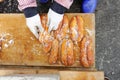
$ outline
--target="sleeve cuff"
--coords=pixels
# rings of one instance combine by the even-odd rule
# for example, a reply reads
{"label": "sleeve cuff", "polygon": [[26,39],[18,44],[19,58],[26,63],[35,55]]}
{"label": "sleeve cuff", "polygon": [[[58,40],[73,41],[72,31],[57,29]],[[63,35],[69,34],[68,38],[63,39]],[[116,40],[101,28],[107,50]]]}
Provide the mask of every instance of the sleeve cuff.
{"label": "sleeve cuff", "polygon": [[30,8],[25,8],[23,11],[26,18],[32,17],[36,15],[37,13],[38,15],[37,8],[38,7],[28,7]]}
{"label": "sleeve cuff", "polygon": [[50,8],[57,13],[61,14],[65,14],[63,13],[68,9],[54,1],[51,7]]}

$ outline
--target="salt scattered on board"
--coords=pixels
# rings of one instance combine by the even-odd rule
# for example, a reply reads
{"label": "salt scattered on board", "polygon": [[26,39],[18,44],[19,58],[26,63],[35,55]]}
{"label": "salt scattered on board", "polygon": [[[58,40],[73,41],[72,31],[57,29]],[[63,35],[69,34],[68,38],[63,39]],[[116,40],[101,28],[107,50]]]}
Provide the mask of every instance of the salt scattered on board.
{"label": "salt scattered on board", "polygon": [[12,39],[7,42],[10,44],[14,44],[14,40]]}
{"label": "salt scattered on board", "polygon": [[[6,33],[1,33],[0,36],[0,41],[2,41],[3,48],[7,48],[12,45],[14,44],[14,40],[12,35],[9,33],[4,32]],[[9,40],[8,38],[9,36]]]}

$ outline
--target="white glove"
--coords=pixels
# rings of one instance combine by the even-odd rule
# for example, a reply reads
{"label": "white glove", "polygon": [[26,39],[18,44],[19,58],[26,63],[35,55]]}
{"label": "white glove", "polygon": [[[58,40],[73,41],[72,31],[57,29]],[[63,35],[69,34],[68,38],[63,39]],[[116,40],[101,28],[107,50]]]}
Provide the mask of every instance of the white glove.
{"label": "white glove", "polygon": [[52,30],[56,30],[57,29],[59,24],[62,20],[63,18],[63,14],[59,14],[55,12],[51,9],[49,9],[48,14],[48,27],[49,27],[48,31],[50,32]]}
{"label": "white glove", "polygon": [[44,29],[42,27],[40,18],[39,14],[38,14],[34,16],[29,18],[26,18],[26,23],[31,32],[32,32],[38,40],[39,37],[39,30],[41,33]]}

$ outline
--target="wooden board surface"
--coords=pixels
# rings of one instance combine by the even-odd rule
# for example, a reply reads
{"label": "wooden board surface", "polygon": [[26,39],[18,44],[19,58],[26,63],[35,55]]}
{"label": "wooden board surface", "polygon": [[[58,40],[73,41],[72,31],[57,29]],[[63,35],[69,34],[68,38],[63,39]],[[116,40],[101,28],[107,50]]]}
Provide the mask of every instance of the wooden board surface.
{"label": "wooden board surface", "polygon": [[0,76],[12,76],[17,74],[18,75],[22,74],[23,75],[32,75],[30,74],[35,75],[39,75],[44,74],[45,75],[50,74],[55,75],[59,75],[60,79],[61,80],[104,80],[104,72],[100,71],[64,71],[50,70],[44,69],[46,70],[41,69],[43,70],[39,69],[0,69]]}
{"label": "wooden board surface", "polygon": [[[64,65],[59,65],[57,64],[53,65],[49,65],[48,62],[48,56],[45,56],[47,55],[43,53],[42,46],[39,42],[33,35],[29,30],[26,25],[25,22],[25,18],[23,14],[0,14],[0,38],[3,37],[4,41],[2,43],[2,51],[0,53],[0,65],[19,65],[36,66],[59,66],[64,67]],[[85,27],[92,31],[92,37],[94,44],[93,42],[93,46],[94,50],[95,50],[95,18],[94,14],[74,14],[70,13],[72,14],[66,14],[69,16],[69,20],[72,16],[79,15],[83,18],[83,19],[85,23],[84,26]],[[81,67],[81,66],[77,60],[76,63],[73,65],[68,67]],[[95,67],[95,63],[94,61],[94,66],[91,67]],[[95,51],[94,52],[95,55]]]}
{"label": "wooden board surface", "polygon": [[44,69],[32,69],[18,68],[13,68],[15,69],[11,68],[6,68],[8,69],[4,68],[6,69],[0,69],[0,76],[7,76],[19,74],[25,74],[23,75],[31,74],[35,75],[36,74],[59,74],[59,71],[58,70],[50,69],[52,70]]}
{"label": "wooden board surface", "polygon": [[85,71],[87,72],[83,71],[82,72],[80,71],[60,71],[60,76],[61,80],[104,80],[104,73],[102,72],[89,72]]}

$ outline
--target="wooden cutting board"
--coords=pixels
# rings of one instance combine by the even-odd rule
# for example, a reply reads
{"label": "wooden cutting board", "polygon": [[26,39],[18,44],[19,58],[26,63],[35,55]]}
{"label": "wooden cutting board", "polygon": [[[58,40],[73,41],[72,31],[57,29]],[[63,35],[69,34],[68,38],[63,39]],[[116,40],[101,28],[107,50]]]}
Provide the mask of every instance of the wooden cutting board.
{"label": "wooden cutting board", "polygon": [[8,76],[21,75],[21,74],[25,76],[26,75],[33,75],[31,76],[35,75],[39,75],[44,74],[45,75],[49,74],[54,75],[58,75],[60,79],[61,80],[104,80],[104,72],[100,71],[64,71],[50,70],[44,69],[46,70],[40,69],[0,69],[0,76]]}
{"label": "wooden cutting board", "polygon": [[[49,65],[48,62],[48,56],[45,55],[49,55],[44,53],[42,49],[42,45],[39,42],[29,30],[25,22],[25,18],[23,14],[0,14],[0,39],[5,40],[3,41],[2,42],[2,51],[0,51],[0,65],[19,65],[36,66],[59,66],[63,67],[65,66],[61,64]],[[70,16],[69,17],[69,20],[72,16],[79,15],[83,18],[83,19],[85,23],[84,26],[85,27],[91,31],[92,31],[92,37],[94,44],[93,42],[93,46],[94,50],[95,50],[95,18],[94,14],[85,14],[71,13],[66,15]],[[68,67],[81,67],[78,60],[75,61],[77,62],[73,65]],[[92,66],[93,68],[95,67],[95,63],[94,61],[94,66]],[[95,51],[94,52],[95,55]]]}
{"label": "wooden cutting board", "polygon": [[60,71],[60,76],[61,80],[104,80],[104,73],[99,71],[98,72],[94,72],[82,71]]}

